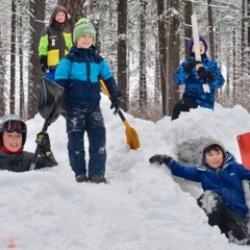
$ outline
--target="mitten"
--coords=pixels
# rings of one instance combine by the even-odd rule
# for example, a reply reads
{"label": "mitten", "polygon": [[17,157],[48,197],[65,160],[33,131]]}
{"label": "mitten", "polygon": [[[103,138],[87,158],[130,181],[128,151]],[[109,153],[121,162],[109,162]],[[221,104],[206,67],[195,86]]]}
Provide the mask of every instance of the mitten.
{"label": "mitten", "polygon": [[42,55],[41,57],[40,55],[40,64],[41,70],[44,74],[46,72],[48,67],[47,62],[47,56]]}
{"label": "mitten", "polygon": [[117,91],[110,97],[111,103],[110,109],[114,109],[114,113],[117,113],[119,111],[122,100],[122,96],[120,92],[121,91]]}
{"label": "mitten", "polygon": [[149,162],[152,163],[164,164],[168,165],[172,159],[173,158],[167,155],[163,155],[157,154],[149,158]]}

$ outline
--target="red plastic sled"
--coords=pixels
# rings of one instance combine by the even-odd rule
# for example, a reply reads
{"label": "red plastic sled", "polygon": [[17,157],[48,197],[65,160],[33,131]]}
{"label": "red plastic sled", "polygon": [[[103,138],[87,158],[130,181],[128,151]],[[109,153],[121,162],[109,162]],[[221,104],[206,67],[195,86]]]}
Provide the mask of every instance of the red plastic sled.
{"label": "red plastic sled", "polygon": [[237,136],[237,139],[240,151],[242,162],[245,167],[246,168],[250,170],[250,132],[246,132],[248,133],[241,134]]}

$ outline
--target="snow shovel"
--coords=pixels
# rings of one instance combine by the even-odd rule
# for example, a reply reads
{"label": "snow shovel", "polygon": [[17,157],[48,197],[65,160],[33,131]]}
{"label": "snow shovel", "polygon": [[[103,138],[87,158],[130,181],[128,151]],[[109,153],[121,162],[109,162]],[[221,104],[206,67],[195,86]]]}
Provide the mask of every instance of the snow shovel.
{"label": "snow shovel", "polygon": [[[127,142],[131,149],[138,149],[140,146],[139,138],[137,134],[137,133],[134,128],[130,126],[128,122],[124,116],[121,110],[119,108],[118,113],[125,127],[125,131]],[[101,88],[102,86],[103,91],[109,98],[110,99],[111,97],[106,85],[103,81],[104,80],[100,80]]]}
{"label": "snow shovel", "polygon": [[250,132],[246,132],[248,133],[241,134],[237,136],[237,139],[240,151],[242,162],[245,168],[250,170]]}
{"label": "snow shovel", "polygon": [[[46,78],[42,77],[40,83],[38,91],[38,110],[40,114],[45,120],[43,127],[41,132],[46,132],[51,123],[53,123],[58,117],[60,113],[63,103],[63,96],[64,88]],[[34,156],[34,157],[30,166],[30,170],[34,170],[36,166],[36,162],[38,154],[40,153],[39,151],[39,147],[37,146]]]}

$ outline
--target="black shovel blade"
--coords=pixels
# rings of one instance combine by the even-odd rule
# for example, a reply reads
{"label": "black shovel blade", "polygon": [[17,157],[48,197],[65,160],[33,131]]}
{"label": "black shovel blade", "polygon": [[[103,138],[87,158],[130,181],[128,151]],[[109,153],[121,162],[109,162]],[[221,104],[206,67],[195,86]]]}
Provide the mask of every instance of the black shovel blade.
{"label": "black shovel blade", "polygon": [[63,96],[64,88],[52,81],[43,77],[41,79],[38,91],[38,109],[40,114],[45,120],[49,120],[50,122],[51,123],[55,121],[59,115],[63,104]]}

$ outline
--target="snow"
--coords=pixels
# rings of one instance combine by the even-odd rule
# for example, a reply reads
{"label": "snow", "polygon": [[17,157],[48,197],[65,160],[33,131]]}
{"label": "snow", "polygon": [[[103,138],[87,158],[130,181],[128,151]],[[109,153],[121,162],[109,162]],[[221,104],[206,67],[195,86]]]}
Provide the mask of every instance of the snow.
{"label": "snow", "polygon": [[[165,166],[150,165],[147,158],[156,153],[164,153],[176,157],[179,145],[191,139],[198,139],[202,136],[212,137],[220,141],[240,160],[236,137],[240,133],[249,131],[250,115],[239,105],[229,110],[217,104],[214,111],[200,108],[189,113],[182,114],[178,120],[171,122],[169,116],[155,123],[138,119],[126,114],[129,123],[137,130],[141,143],[141,148],[136,151],[130,150],[125,141],[124,127],[119,118],[114,116],[110,110],[107,98],[102,97],[102,106],[107,132],[107,150],[108,154],[106,175],[110,184],[75,183],[73,172],[69,166],[67,151],[67,138],[64,118],[60,117],[48,130],[51,139],[52,149],[59,163],[57,167],[23,173],[13,173],[2,170],[0,181],[1,196],[0,203],[0,249],[45,250],[83,250],[175,250],[179,249],[192,250],[209,250],[213,249],[226,250],[249,249],[228,242],[225,236],[220,234],[218,227],[210,227],[207,223],[207,218],[204,212],[196,205],[196,198],[202,192],[201,187],[173,177]],[[35,135],[42,129],[43,119],[38,115],[28,122],[28,136],[25,150],[34,151],[35,145]]]}

